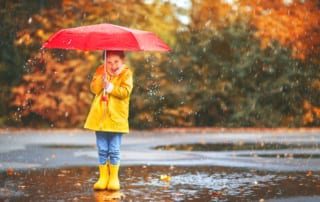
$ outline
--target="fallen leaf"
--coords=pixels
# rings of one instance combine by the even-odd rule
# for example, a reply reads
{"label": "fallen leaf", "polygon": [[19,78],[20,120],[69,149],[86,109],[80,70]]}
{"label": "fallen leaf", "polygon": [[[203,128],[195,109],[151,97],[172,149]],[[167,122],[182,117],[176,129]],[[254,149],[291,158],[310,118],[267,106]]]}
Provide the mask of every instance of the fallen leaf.
{"label": "fallen leaf", "polygon": [[218,197],[222,195],[222,192],[212,192],[211,195],[213,197]]}
{"label": "fallen leaf", "polygon": [[80,188],[81,184],[82,183],[77,182],[79,183],[75,183],[75,186],[79,186]]}
{"label": "fallen leaf", "polygon": [[171,176],[167,175],[163,174],[165,175],[160,175],[160,180],[167,182],[170,182],[171,180]]}
{"label": "fallen leaf", "polygon": [[18,188],[22,189],[26,188],[26,185],[19,185]]}
{"label": "fallen leaf", "polygon": [[12,168],[8,168],[7,171],[6,171],[8,176],[10,176],[14,175],[14,169]]}

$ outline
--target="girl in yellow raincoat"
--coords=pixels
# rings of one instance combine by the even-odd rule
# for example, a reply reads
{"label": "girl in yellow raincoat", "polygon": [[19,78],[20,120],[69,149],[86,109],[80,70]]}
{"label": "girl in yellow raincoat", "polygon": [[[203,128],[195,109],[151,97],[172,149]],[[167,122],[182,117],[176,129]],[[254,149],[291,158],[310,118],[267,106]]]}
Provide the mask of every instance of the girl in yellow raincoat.
{"label": "girl in yellow raincoat", "polygon": [[120,185],[118,175],[120,160],[120,148],[122,136],[124,134],[129,133],[128,115],[129,113],[129,104],[130,96],[133,86],[132,72],[124,63],[125,56],[123,51],[107,51],[107,71],[106,78],[105,77],[103,64],[97,68],[90,85],[90,89],[95,96],[85,123],[84,128],[96,131],[96,141],[99,157],[99,170],[100,176],[93,188],[96,190],[108,189],[109,190],[120,190]]}

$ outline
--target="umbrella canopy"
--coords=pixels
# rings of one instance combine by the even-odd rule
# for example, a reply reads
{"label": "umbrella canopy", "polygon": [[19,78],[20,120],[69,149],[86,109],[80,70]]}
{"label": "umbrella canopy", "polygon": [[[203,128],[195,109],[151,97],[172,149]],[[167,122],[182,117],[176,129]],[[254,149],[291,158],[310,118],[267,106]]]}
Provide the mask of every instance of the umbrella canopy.
{"label": "umbrella canopy", "polygon": [[96,25],[83,26],[74,28],[63,29],[59,31],[54,34],[43,44],[42,48],[74,49],[81,50],[112,50],[135,51],[170,51],[169,46],[164,43],[161,39],[151,32],[133,29],[111,24],[98,24]]}

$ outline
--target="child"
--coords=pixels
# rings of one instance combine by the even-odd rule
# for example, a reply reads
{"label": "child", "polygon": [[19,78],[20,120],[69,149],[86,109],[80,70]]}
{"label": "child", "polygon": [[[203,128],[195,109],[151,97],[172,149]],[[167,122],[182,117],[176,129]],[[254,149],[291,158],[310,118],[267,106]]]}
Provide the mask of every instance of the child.
{"label": "child", "polygon": [[90,89],[95,95],[91,108],[85,123],[85,128],[96,131],[96,141],[99,157],[99,169],[100,177],[93,187],[96,190],[101,190],[105,189],[112,190],[120,190],[120,185],[118,175],[120,160],[120,149],[122,134],[129,133],[129,127],[128,120],[130,95],[133,87],[132,73],[130,69],[124,64],[125,56],[123,51],[107,51],[106,56],[107,68],[106,66],[107,74],[104,73],[104,66],[102,65],[97,68],[90,85]]}

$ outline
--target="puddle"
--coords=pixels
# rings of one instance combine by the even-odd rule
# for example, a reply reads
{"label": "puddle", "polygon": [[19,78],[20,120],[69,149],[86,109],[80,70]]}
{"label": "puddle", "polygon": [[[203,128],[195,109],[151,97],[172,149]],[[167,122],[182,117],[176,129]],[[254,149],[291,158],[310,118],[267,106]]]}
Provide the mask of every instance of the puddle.
{"label": "puddle", "polygon": [[320,154],[298,154],[290,153],[286,153],[284,154],[258,154],[242,155],[238,155],[236,156],[243,157],[254,157],[271,158],[291,158],[298,159],[296,158],[303,159],[316,159],[320,158]]}
{"label": "puddle", "polygon": [[121,192],[112,192],[104,191],[94,192],[91,187],[98,177],[97,167],[81,167],[54,169],[37,169],[21,171],[8,170],[10,171],[0,173],[0,201],[4,200],[13,201],[109,201],[121,201],[116,198],[120,198],[126,201],[239,201],[246,201],[251,200],[258,201],[262,199],[289,198],[312,196],[320,195],[320,172],[298,172],[292,173],[263,171],[259,171],[252,169],[239,169],[222,167],[204,166],[178,167],[168,166],[132,166],[128,167],[121,167],[120,171],[121,187]]}
{"label": "puddle", "polygon": [[183,144],[169,145],[165,145],[154,147],[154,149],[159,150],[170,150],[195,151],[232,151],[253,150],[274,150],[295,149],[319,149],[319,145],[317,144],[287,144],[275,143],[277,144],[271,143],[243,143],[239,142],[241,143],[218,143],[212,144],[208,143],[200,144],[202,143],[194,144]]}
{"label": "puddle", "polygon": [[33,146],[45,148],[54,149],[93,149],[96,147],[93,145],[82,145],[66,144],[45,144],[41,145],[31,145]]}

